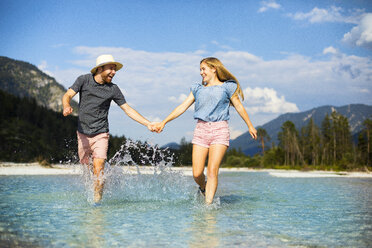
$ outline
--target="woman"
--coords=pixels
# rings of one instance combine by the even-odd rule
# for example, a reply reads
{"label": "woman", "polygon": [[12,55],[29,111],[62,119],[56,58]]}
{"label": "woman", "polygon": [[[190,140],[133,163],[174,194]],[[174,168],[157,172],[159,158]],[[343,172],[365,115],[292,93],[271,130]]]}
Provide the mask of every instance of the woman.
{"label": "woman", "polygon": [[[199,186],[200,191],[205,195],[205,200],[207,204],[211,204],[217,189],[218,181],[218,173],[220,164],[229,145],[229,141],[230,137],[228,124],[229,116],[229,105],[233,105],[247,125],[252,138],[257,139],[257,132],[250,121],[249,117],[240,100],[239,95],[244,101],[244,97],[238,81],[224,66],[217,58],[210,57],[203,59],[200,63],[200,74],[202,77],[202,84],[196,83],[191,86],[191,92],[185,101],[173,110],[169,116],[155,126],[158,132],[162,131],[166,123],[176,118],[182,114],[195,102],[195,107],[194,118],[198,120],[192,141],[193,145],[192,160],[193,176],[195,181]],[[204,170],[205,162],[208,155],[207,180],[205,179]]]}

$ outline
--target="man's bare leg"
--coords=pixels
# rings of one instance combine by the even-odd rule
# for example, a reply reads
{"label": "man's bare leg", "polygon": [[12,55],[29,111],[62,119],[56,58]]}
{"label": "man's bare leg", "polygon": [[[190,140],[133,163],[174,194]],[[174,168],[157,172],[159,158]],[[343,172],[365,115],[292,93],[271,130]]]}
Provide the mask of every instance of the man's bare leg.
{"label": "man's bare leg", "polygon": [[94,200],[97,204],[102,199],[104,183],[103,176],[105,161],[105,159],[95,158],[93,160],[93,173],[95,177],[94,188]]}

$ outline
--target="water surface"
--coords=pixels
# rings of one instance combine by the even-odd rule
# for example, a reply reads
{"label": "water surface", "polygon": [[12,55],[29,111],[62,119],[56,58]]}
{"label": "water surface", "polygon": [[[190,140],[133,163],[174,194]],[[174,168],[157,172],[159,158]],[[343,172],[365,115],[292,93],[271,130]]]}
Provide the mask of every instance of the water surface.
{"label": "water surface", "polygon": [[0,246],[39,247],[372,247],[372,179],[342,178],[277,178],[263,172],[221,172],[219,179],[219,186],[214,205],[207,207],[203,202],[191,177],[167,170],[150,175],[123,175],[115,171],[108,175],[104,197],[100,205],[94,205],[91,198],[92,192],[85,178],[80,176],[0,176]]}

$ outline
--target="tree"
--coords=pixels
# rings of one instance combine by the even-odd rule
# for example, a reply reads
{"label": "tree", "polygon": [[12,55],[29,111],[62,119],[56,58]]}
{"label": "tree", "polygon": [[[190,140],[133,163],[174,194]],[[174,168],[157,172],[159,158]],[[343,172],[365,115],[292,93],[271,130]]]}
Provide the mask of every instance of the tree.
{"label": "tree", "polygon": [[327,165],[331,164],[331,146],[333,138],[332,139],[331,122],[329,115],[327,113],[323,121],[322,122],[322,126],[321,130],[322,138],[321,136],[322,142],[322,157],[321,164],[323,165]]}
{"label": "tree", "polygon": [[366,160],[367,166],[370,166],[371,160],[371,150],[372,132],[372,120],[370,119],[366,119],[363,123],[365,127],[365,133],[367,140],[366,144],[367,148],[367,162]]}
{"label": "tree", "polygon": [[303,156],[307,158],[308,162],[314,166],[318,164],[320,159],[319,160],[320,154],[320,134],[319,129],[315,124],[312,118],[308,121],[308,125],[303,128],[303,138],[302,136]]}
{"label": "tree", "polygon": [[278,133],[279,145],[284,151],[285,153],[285,157],[284,161],[285,165],[289,165],[290,164],[293,166],[297,164],[297,162],[302,162],[300,163],[304,164],[304,161],[303,156],[299,148],[298,141],[298,132],[295,127],[294,123],[290,121],[286,121],[281,127],[282,131]]}
{"label": "tree", "polygon": [[262,155],[266,154],[265,153],[265,139],[268,143],[271,139],[266,130],[262,128],[258,128],[257,130],[257,134],[258,138],[261,143],[262,151]]}

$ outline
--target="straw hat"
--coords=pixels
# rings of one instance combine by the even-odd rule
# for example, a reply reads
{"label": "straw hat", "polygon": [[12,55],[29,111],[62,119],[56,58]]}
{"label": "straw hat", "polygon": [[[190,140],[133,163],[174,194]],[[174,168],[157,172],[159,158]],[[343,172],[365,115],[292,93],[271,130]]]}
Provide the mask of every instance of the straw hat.
{"label": "straw hat", "polygon": [[96,65],[95,67],[91,69],[91,73],[94,74],[96,72],[97,68],[108,64],[115,64],[116,66],[116,71],[120,70],[123,66],[121,63],[115,61],[112,55],[108,54],[104,55],[101,55],[97,57],[96,61]]}

